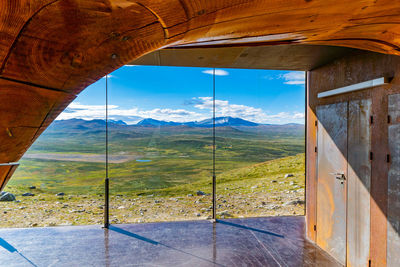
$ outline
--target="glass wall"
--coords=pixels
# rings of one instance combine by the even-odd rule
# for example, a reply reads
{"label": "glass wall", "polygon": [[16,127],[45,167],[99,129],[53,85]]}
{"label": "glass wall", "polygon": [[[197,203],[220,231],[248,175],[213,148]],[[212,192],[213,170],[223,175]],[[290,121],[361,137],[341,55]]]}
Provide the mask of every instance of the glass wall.
{"label": "glass wall", "polygon": [[[216,183],[216,212],[219,219],[262,216],[304,215],[304,72],[228,69],[135,66],[125,66],[108,75],[108,164],[110,183],[110,224],[207,219],[212,219],[212,178],[215,165]],[[102,224],[104,213],[104,193],[106,137],[105,104],[106,79],[103,78],[85,90],[57,119],[34,144],[21,161],[19,167],[5,190],[16,195],[16,201],[0,203],[6,215],[0,218],[0,227],[19,227],[80,224]]]}
{"label": "glass wall", "polygon": [[218,172],[217,179],[217,185],[218,205],[217,218],[293,215],[304,215],[304,117],[302,113],[304,109],[304,89],[302,81],[303,73],[292,73],[297,84],[286,84],[293,81],[286,81],[287,72],[258,70],[224,69],[229,75],[216,76],[216,114],[217,160],[216,164]]}
{"label": "glass wall", "polygon": [[126,223],[204,219],[209,218],[211,214],[211,168],[212,134],[210,126],[197,123],[209,121],[213,115],[210,108],[199,107],[203,99],[212,98],[212,75],[205,73],[208,69],[172,67],[144,67],[134,66],[122,68],[112,74],[110,81],[110,114],[109,127],[110,149],[110,183],[111,223]]}

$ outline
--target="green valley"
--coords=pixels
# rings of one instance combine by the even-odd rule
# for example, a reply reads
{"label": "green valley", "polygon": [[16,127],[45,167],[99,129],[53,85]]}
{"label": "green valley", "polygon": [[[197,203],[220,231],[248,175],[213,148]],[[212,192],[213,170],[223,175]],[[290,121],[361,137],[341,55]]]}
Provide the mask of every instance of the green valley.
{"label": "green valley", "polygon": [[[210,201],[212,169],[212,128],[189,125],[126,125],[110,122],[109,141],[110,157],[109,172],[114,222],[134,222],[168,220],[207,218],[210,214]],[[302,202],[304,195],[304,126],[296,124],[282,125],[223,125],[216,127],[216,165],[218,197],[221,202],[219,209],[227,213],[221,216],[262,216],[282,214],[302,214]],[[2,205],[24,207],[19,213],[27,212],[32,201],[41,201],[53,215],[41,214],[49,220],[42,220],[36,225],[98,223],[102,213],[101,210],[105,172],[105,142],[104,120],[87,121],[75,120],[57,121],[39,138],[20,162],[20,166],[7,186],[5,190],[16,195],[19,203],[0,203]],[[70,206],[79,205],[86,208],[81,209],[77,206],[70,213],[67,208],[61,209],[57,203]],[[254,199],[250,202],[258,203],[257,208],[247,208],[249,204],[240,199]],[[61,212],[67,212],[72,219],[55,219]],[[284,203],[297,200],[299,204],[289,205],[285,209],[281,207]],[[35,196],[21,197],[25,192],[31,192]],[[0,225],[9,226],[2,218]],[[61,191],[65,196],[54,196]],[[205,192],[197,197],[197,191]]]}

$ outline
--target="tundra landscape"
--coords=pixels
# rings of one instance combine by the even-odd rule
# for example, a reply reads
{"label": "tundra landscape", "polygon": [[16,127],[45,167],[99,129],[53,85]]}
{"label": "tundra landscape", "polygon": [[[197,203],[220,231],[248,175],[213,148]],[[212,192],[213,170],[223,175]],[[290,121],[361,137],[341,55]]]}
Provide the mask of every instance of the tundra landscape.
{"label": "tundra landscape", "polygon": [[[111,216],[111,223],[130,223],[179,220],[207,219],[211,217],[212,137],[212,120],[182,123],[145,119],[136,124],[128,125],[122,121],[109,121],[109,164]],[[71,119],[55,121],[34,144],[21,161],[19,167],[4,191],[14,194],[16,200],[0,202],[2,213],[0,227],[22,227],[91,224],[102,224],[104,204],[105,148],[105,120],[95,120]],[[221,218],[290,215],[304,215],[304,124],[259,124],[238,118],[220,117],[216,119],[217,215]]]}

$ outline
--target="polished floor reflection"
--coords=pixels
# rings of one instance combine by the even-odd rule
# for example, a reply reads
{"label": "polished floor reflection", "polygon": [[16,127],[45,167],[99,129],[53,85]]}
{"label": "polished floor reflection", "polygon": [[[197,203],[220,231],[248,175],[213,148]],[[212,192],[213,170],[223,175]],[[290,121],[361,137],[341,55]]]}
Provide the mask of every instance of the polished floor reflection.
{"label": "polished floor reflection", "polygon": [[304,239],[304,217],[269,217],[265,218],[230,219],[220,220],[215,224],[205,221],[170,222],[122,225],[112,225],[108,231],[98,226],[77,226],[23,229],[0,229],[0,265],[6,263],[6,266],[340,266],[328,255]]}

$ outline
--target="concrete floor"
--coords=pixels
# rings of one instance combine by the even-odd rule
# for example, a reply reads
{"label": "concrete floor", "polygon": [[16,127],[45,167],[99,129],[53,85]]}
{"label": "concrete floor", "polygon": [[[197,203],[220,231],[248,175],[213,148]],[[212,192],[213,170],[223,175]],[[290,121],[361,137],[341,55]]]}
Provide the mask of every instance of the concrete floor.
{"label": "concrete floor", "polygon": [[268,217],[264,218],[230,219],[222,220],[215,224],[205,221],[170,222],[122,225],[112,225],[109,230],[102,229],[101,226],[76,226],[22,229],[0,229],[0,266],[192,266],[323,266],[341,266],[328,255],[304,239],[304,217]]}

